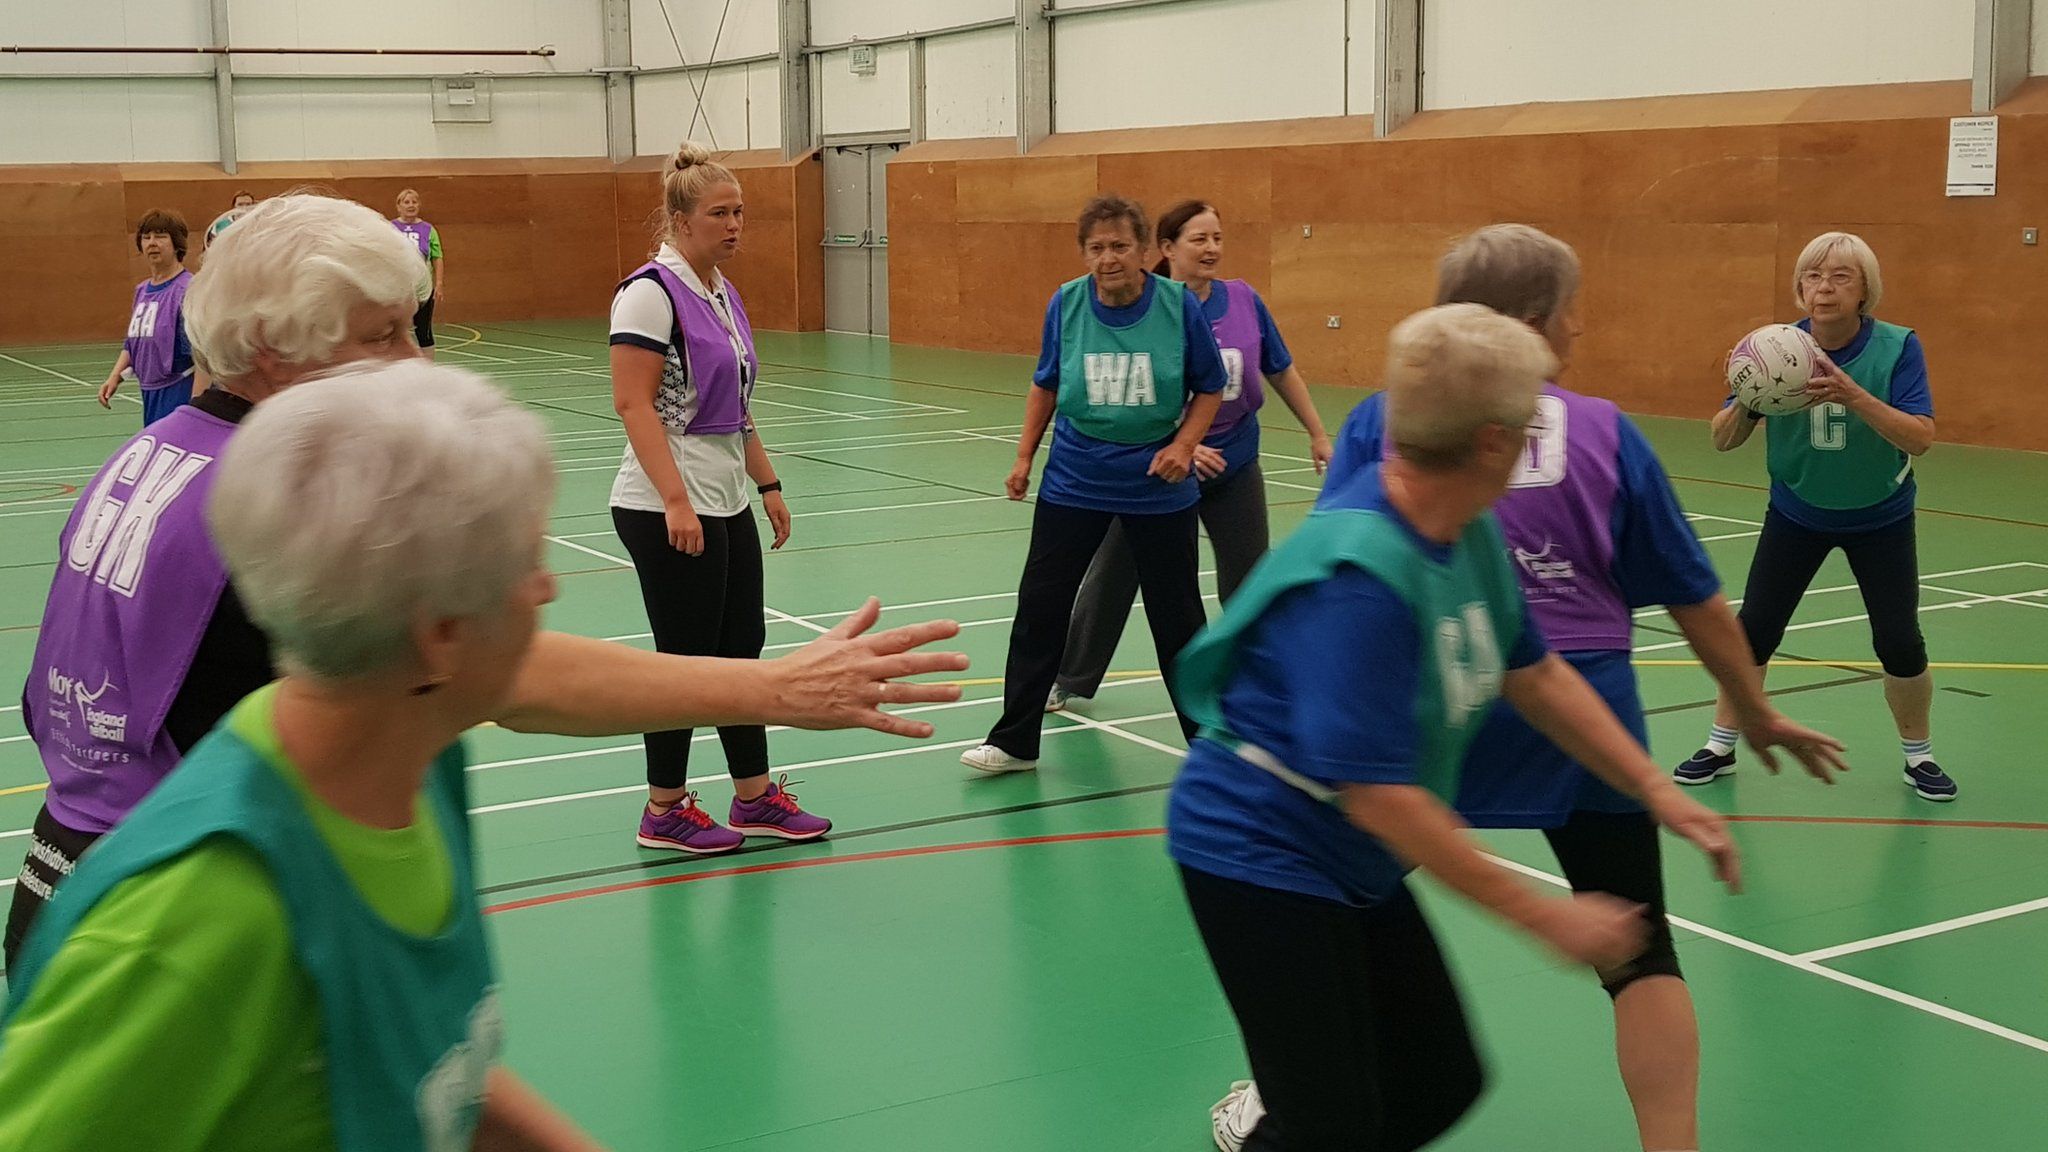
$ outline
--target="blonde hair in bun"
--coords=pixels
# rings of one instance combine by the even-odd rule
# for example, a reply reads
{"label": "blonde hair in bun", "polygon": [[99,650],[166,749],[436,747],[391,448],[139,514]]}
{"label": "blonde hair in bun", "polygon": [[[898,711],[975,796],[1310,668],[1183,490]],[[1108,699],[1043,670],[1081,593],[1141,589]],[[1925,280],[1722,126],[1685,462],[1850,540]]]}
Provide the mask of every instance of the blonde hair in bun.
{"label": "blonde hair in bun", "polygon": [[728,183],[738,186],[739,182],[730,170],[711,159],[711,150],[694,140],[685,140],[678,147],[663,175],[663,184],[665,208],[661,233],[665,239],[672,233],[675,214],[690,214],[707,190],[719,184]]}

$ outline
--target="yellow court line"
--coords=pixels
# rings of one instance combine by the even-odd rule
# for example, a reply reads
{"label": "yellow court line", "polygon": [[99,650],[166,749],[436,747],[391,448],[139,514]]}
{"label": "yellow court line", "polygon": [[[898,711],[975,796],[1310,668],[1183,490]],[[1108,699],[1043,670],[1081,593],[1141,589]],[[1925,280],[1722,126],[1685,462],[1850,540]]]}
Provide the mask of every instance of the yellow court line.
{"label": "yellow court line", "polygon": [[[983,678],[959,679],[923,682],[940,685],[961,687],[1001,685],[1005,682],[1003,677],[987,677]],[[1156,670],[1132,670],[1110,672],[1105,675],[1106,682],[1157,677],[1160,673]]]}
{"label": "yellow court line", "polygon": [[47,781],[32,784],[0,789],[0,796],[6,796],[39,791],[47,789]]}
{"label": "yellow court line", "polygon": [[[1956,662],[1929,662],[1928,668],[1934,670],[1969,670],[1992,671],[2048,672],[2048,663]],[[1879,661],[1830,660],[1778,657],[1771,662],[1777,664],[1864,669],[1878,669],[1883,667]],[[1673,659],[1633,660],[1636,666],[1653,667],[1701,667],[1699,660]]]}
{"label": "yellow court line", "polygon": [[439,326],[452,329],[464,329],[470,333],[469,339],[460,344],[447,346],[444,350],[459,350],[473,344],[480,342],[482,338],[482,330],[470,326],[452,323],[446,323]]}

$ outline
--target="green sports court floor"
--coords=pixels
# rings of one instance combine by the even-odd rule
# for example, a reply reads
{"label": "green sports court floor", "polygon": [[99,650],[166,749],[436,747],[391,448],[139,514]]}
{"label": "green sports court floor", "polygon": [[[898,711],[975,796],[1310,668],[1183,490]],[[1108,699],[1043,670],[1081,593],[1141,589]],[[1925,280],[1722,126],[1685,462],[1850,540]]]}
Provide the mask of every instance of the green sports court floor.
{"label": "green sports court floor", "polygon": [[[1180,744],[1141,624],[1127,634],[1115,685],[1052,728],[1039,773],[980,779],[955,761],[990,725],[1030,510],[1002,499],[1027,359],[907,348],[856,337],[764,334],[756,412],[796,512],[794,539],[766,564],[770,647],[795,648],[874,592],[896,622],[952,614],[975,663],[963,702],[924,710],[939,732],[922,744],[863,734],[778,733],[771,749],[806,804],[839,824],[830,842],[686,862],[633,845],[643,770],[638,742],[476,733],[471,780],[487,905],[506,991],[511,1063],[618,1150],[1183,1150],[1208,1148],[1207,1108],[1244,1069],[1234,1032],[1181,903],[1158,831]],[[1938,671],[1937,754],[1961,783],[1961,800],[1939,808],[1909,794],[1846,568],[1833,559],[1803,606],[1771,682],[1788,712],[1847,739],[1857,770],[1835,789],[1752,767],[1695,795],[1737,816],[1750,891],[1729,897],[1682,848],[1667,852],[1671,900],[1702,1021],[1706,1147],[1736,1150],[2036,1150],[2048,1112],[2048,624],[2048,456],[1941,446],[1924,461],[1920,533],[1925,625]],[[1634,1148],[1632,1123],[1612,1064],[1607,1000],[1593,981],[1434,890],[1426,899],[1464,984],[1494,1076],[1489,1096],[1443,1148],[1549,1151]],[[443,358],[495,376],[550,425],[561,472],[550,559],[564,578],[551,627],[645,644],[645,615],[605,507],[624,438],[610,407],[602,326],[594,321],[444,331]],[[115,354],[111,346],[0,352],[0,683],[26,677],[59,529],[79,487],[139,422],[134,402],[104,413],[90,395]],[[1761,448],[1716,458],[1700,422],[1644,419],[1724,577],[1738,593],[1763,508]],[[1641,618],[1637,647],[1657,758],[1672,763],[1694,749],[1709,718],[1711,687],[1659,612]],[[44,778],[14,708],[0,714],[0,871],[23,845]],[[1293,526],[1315,495],[1303,436],[1278,405],[1266,417],[1266,458],[1276,533]],[[1554,867],[1537,835],[1488,835],[1496,852],[1538,874]],[[717,742],[704,742],[693,767],[714,813],[728,800]],[[1333,429],[1359,393],[1316,390]]]}

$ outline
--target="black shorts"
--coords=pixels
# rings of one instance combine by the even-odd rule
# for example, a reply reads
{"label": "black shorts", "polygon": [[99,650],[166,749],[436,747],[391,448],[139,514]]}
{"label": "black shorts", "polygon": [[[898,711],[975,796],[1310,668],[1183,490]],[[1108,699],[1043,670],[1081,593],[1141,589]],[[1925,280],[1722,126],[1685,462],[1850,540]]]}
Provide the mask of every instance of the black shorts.
{"label": "black shorts", "polygon": [[61,825],[44,806],[38,813],[32,827],[29,849],[15,888],[5,930],[4,950],[6,964],[10,971],[31,926],[57,884],[72,872],[79,858],[101,837],[97,834],[78,831]]}
{"label": "black shorts", "polygon": [[431,348],[436,344],[432,325],[436,298],[430,297],[418,303],[414,318],[414,334],[417,345],[422,348]]}
{"label": "black shorts", "polygon": [[1566,824],[1543,831],[1574,893],[1605,893],[1644,907],[1651,933],[1643,952],[1631,963],[1599,972],[1604,985],[1614,995],[1634,981],[1649,976],[1681,976],[1668,921],[1661,869],[1661,848],[1657,823],[1645,812],[1574,811]]}
{"label": "black shorts", "polygon": [[1484,1076],[1457,990],[1427,921],[1405,886],[1383,903],[1363,908],[1222,878],[1183,866],[1180,875],[1194,918],[1237,1022],[1267,1114],[1244,1145],[1244,1152],[1408,1152],[1431,1142],[1467,1112],[1483,1090]]}

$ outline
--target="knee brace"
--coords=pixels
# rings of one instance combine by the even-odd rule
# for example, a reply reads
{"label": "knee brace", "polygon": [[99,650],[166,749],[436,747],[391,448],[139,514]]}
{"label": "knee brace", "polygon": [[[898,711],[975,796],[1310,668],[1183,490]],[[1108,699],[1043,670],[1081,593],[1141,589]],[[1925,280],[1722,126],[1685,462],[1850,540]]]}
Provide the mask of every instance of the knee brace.
{"label": "knee brace", "polygon": [[1668,918],[1659,913],[1652,920],[1650,937],[1643,951],[1634,959],[1616,967],[1596,969],[1604,988],[1611,997],[1616,997],[1636,981],[1652,976],[1666,976],[1683,979]]}

